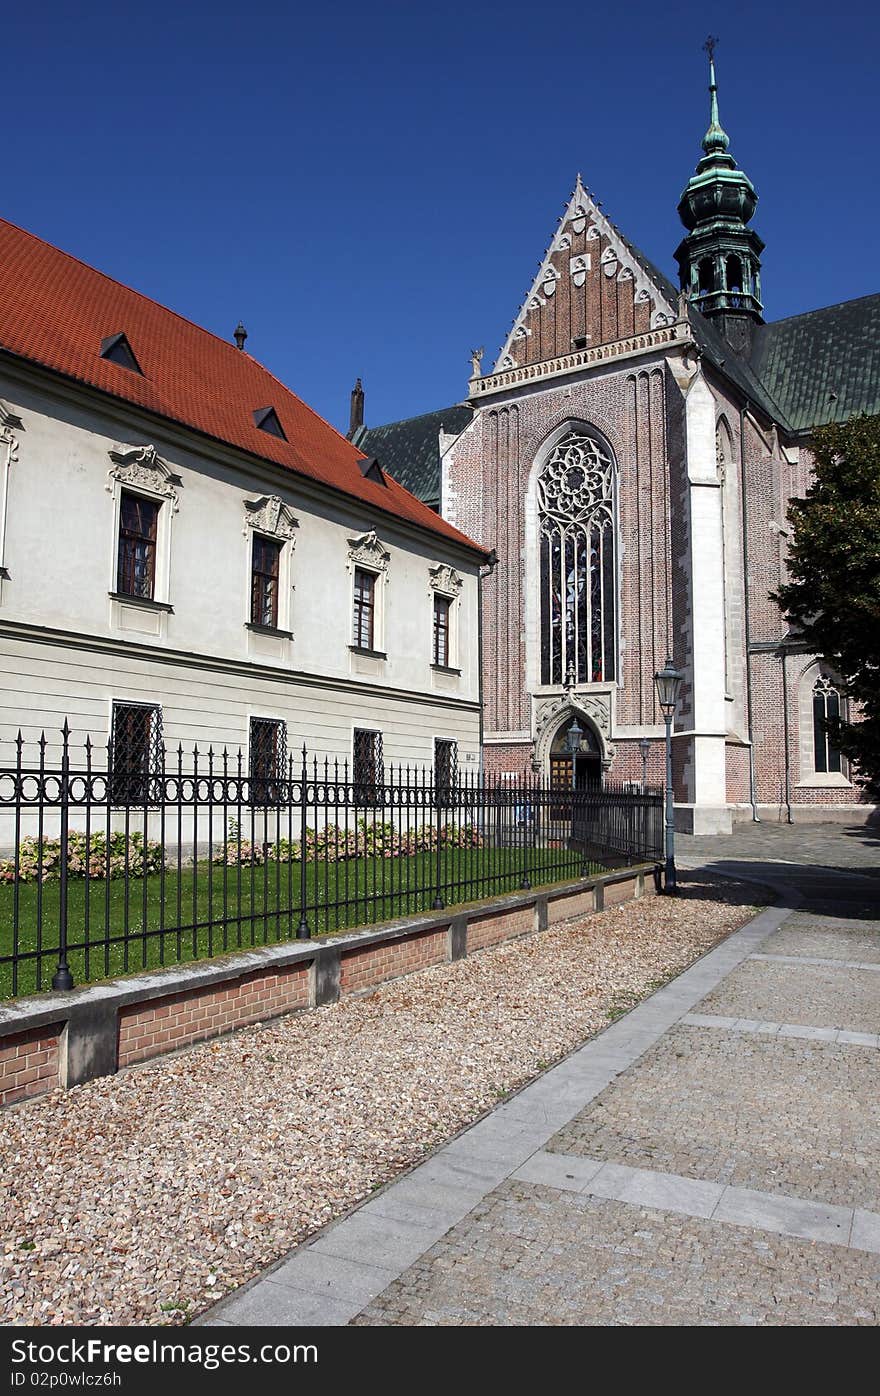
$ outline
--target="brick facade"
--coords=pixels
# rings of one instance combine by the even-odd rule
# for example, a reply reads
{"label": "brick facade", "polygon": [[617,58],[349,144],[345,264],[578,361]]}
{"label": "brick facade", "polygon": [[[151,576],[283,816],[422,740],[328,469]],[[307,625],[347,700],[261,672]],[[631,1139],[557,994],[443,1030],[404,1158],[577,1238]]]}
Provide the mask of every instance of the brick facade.
{"label": "brick facade", "polygon": [[[484,767],[489,776],[547,774],[551,744],[575,716],[592,731],[608,777],[635,782],[643,777],[638,738],[650,738],[648,783],[662,783],[664,728],[655,700],[654,675],[669,655],[685,676],[676,723],[673,766],[676,803],[692,813],[694,831],[725,828],[754,803],[766,809],[858,810],[862,797],[847,779],[810,781],[810,711],[798,686],[812,657],[781,652],[786,628],[771,595],[784,577],[788,501],[808,488],[812,461],[807,445],[786,443],[777,423],[732,385],[721,359],[701,352],[691,320],[668,284],[639,258],[578,184],[493,372],[470,383],[474,418],[444,454],[442,511],[449,521],[498,553],[497,567],[483,582]],[[543,685],[540,664],[540,562],[536,476],[559,435],[573,427],[606,442],[616,464],[618,651],[613,682]]]}

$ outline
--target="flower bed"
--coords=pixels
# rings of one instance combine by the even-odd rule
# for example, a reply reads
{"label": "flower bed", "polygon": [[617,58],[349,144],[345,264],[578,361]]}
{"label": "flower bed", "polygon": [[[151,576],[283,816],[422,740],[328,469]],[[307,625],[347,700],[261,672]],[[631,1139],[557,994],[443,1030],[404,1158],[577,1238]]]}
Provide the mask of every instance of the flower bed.
{"label": "flower bed", "polygon": [[[104,831],[96,831],[87,838],[83,832],[71,831],[68,837],[67,873],[69,878],[99,880],[141,876],[147,873],[158,872],[162,866],[162,847],[158,842],[144,839],[141,833],[111,833],[109,839]],[[58,881],[61,873],[61,839],[24,837],[19,844],[17,875],[21,883]],[[13,883],[16,878],[16,860],[11,858],[0,859],[0,883]]]}

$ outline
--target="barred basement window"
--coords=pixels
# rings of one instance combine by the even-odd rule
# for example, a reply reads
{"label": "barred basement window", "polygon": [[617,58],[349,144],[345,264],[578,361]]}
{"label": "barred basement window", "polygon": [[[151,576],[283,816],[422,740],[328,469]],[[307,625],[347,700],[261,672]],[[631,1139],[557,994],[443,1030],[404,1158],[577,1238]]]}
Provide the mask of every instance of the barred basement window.
{"label": "barred basement window", "polygon": [[360,568],[355,568],[354,579],[353,643],[357,648],[372,650],[374,646],[375,620],[375,588],[376,578],[374,574]]}
{"label": "barred basement window", "polygon": [[434,782],[439,801],[442,796],[450,794],[456,784],[458,763],[458,746],[456,741],[447,739],[435,738],[434,745]]}
{"label": "barred basement window", "polygon": [[252,563],[251,618],[252,624],[276,628],[278,624],[278,601],[281,546],[280,542],[255,533],[253,537]]}
{"label": "barred basement window", "polygon": [[445,667],[450,667],[450,636],[451,602],[450,598],[435,594],[433,616],[433,663],[438,666]]}
{"label": "barred basement window", "polygon": [[157,528],[160,503],[123,490],[121,494],[118,554],[117,593],[146,600],[154,598]]}
{"label": "barred basement window", "polygon": [[550,684],[605,682],[615,678],[616,618],[616,571],[614,506],[615,468],[611,456],[596,440],[580,431],[571,431],[557,443],[543,467],[537,482],[540,542],[541,649],[541,683]]}
{"label": "barred basement window", "polygon": [[841,707],[839,694],[827,676],[821,676],[816,682],[813,688],[813,715],[814,769],[816,773],[841,773],[841,753],[835,745],[828,724],[833,723],[840,717]]}
{"label": "barred basement window", "polygon": [[282,783],[285,778],[287,766],[286,739],[286,724],[280,720],[251,718],[249,732],[249,775],[250,803],[255,806],[263,806],[280,803],[283,797]]}
{"label": "barred basement window", "polygon": [[355,803],[361,805],[373,805],[381,803],[381,789],[384,779],[382,732],[374,730],[355,729],[353,736],[353,778]]}
{"label": "barred basement window", "polygon": [[162,709],[151,705],[114,703],[112,709],[110,755],[110,802],[116,805],[144,806],[160,799],[159,779],[164,770],[164,747],[162,737]]}

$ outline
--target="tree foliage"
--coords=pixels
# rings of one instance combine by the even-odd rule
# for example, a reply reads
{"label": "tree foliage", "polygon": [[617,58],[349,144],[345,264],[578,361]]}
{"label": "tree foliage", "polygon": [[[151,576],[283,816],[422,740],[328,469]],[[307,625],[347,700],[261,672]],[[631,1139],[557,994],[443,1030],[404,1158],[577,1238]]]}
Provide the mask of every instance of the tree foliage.
{"label": "tree foliage", "polygon": [[789,580],[775,596],[794,631],[841,677],[845,694],[857,704],[856,721],[831,724],[831,734],[837,745],[854,762],[856,780],[880,798],[880,416],[863,416],[819,429],[815,437],[815,478],[804,500],[793,501],[787,513],[792,532],[789,560]]}

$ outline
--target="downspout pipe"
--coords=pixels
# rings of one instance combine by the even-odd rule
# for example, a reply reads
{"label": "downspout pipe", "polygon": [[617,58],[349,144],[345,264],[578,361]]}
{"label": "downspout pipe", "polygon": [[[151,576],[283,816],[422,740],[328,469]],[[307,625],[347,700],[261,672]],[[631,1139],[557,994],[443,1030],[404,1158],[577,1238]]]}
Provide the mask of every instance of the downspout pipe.
{"label": "downspout pipe", "polygon": [[483,662],[483,581],[493,573],[498,562],[497,550],[493,549],[488,553],[488,565],[485,574],[480,566],[478,570],[478,689],[479,715],[479,776],[481,781],[484,775],[484,685]]}
{"label": "downspout pipe", "polygon": [[[753,731],[753,709],[751,673],[748,538],[745,444],[745,419],[750,404],[747,398],[740,408],[740,474],[742,539],[744,611],[746,696],[747,708],[747,731],[749,746],[749,794],[753,822],[761,822],[757,811],[755,763]],[[788,760],[787,741],[786,742],[786,761]]]}

